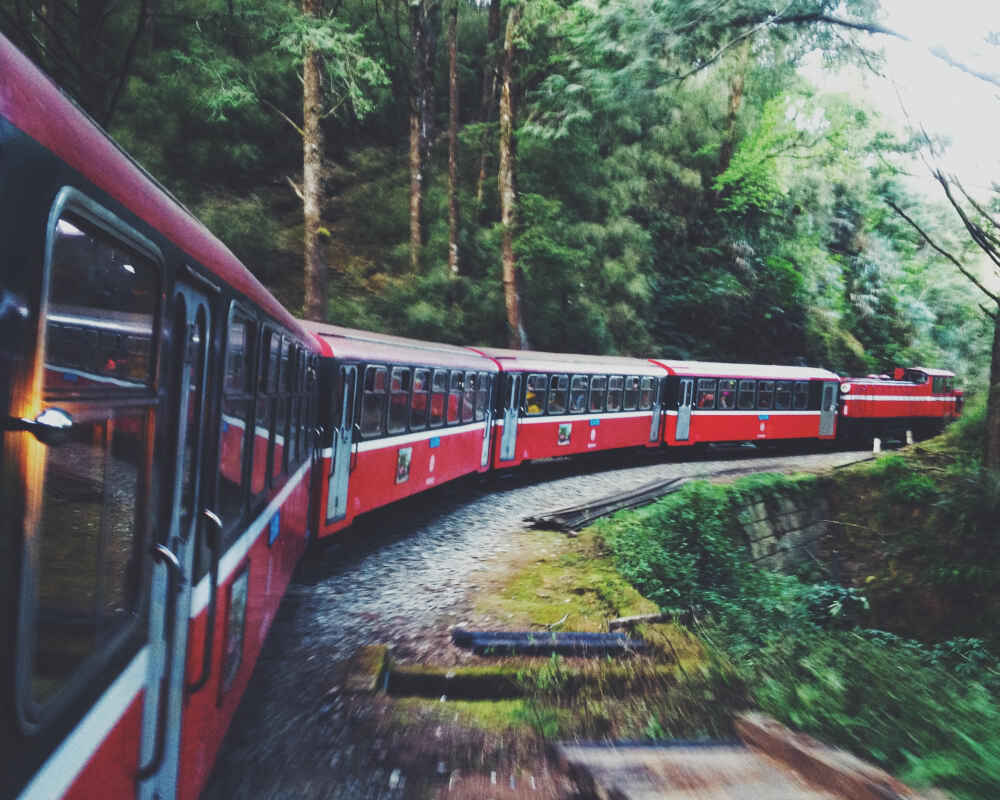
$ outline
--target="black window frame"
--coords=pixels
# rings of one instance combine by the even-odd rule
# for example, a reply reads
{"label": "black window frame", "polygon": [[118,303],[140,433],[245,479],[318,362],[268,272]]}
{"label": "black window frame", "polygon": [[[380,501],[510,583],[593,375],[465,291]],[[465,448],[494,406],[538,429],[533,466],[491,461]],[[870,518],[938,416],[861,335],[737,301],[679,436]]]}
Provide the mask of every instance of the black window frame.
{"label": "black window frame", "polygon": [[[606,402],[608,382],[608,375],[591,375],[590,379],[587,408],[589,414],[605,413],[606,408]],[[594,404],[595,394],[600,395],[600,403]],[[600,389],[595,388],[595,383],[604,382]]]}
{"label": "black window frame", "polygon": [[794,381],[792,389],[792,410],[809,410],[810,401],[809,381]]}
{"label": "black window frame", "polygon": [[[738,379],[728,378],[720,378],[718,381],[717,398],[717,406],[719,410],[737,410],[738,402],[738,389],[739,383]],[[723,401],[725,392],[729,393],[731,400],[730,405],[724,405]]]}
{"label": "black window frame", "polygon": [[[531,417],[546,415],[548,387],[548,381],[549,377],[547,373],[532,372],[525,374],[523,391],[524,395],[523,401],[521,405],[524,416]],[[533,392],[535,398],[539,398],[538,410],[532,411],[528,404],[528,392]]]}
{"label": "black window frame", "polygon": [[[115,675],[108,668],[127,652],[137,651],[146,634],[149,597],[149,559],[145,552],[149,542],[156,541],[160,514],[153,510],[164,499],[157,496],[163,468],[148,457],[157,445],[161,426],[165,425],[161,395],[161,351],[165,345],[164,328],[167,275],[163,254],[154,243],[119,218],[116,214],[71,187],[62,188],[52,203],[45,232],[42,293],[43,303],[49,297],[54,241],[59,221],[67,214],[78,217],[120,246],[148,260],[157,272],[159,290],[153,303],[150,356],[147,382],[133,386],[98,387],[84,392],[58,392],[42,384],[45,403],[55,401],[75,419],[86,419],[88,413],[78,418],[76,409],[107,411],[106,424],[114,420],[119,410],[143,415],[144,454],[138,462],[132,536],[138,558],[137,589],[132,619],[86,657],[53,694],[39,702],[32,696],[34,647],[39,614],[38,587],[41,518],[34,518],[36,528],[24,536],[38,547],[25,547],[19,586],[10,587],[11,598],[18,610],[11,654],[15,715],[23,733],[31,735],[48,726],[97,684],[109,684]],[[47,318],[43,316],[35,353],[45,347]],[[39,368],[45,370],[43,359]]]}
{"label": "black window frame", "polygon": [[757,379],[740,379],[738,385],[737,396],[737,410],[757,410]]}
{"label": "black window frame", "polygon": [[[549,415],[562,415],[567,413],[569,408],[570,376],[566,373],[557,373],[549,375],[549,383],[546,401],[546,413]],[[554,397],[562,396],[562,408],[553,408]]]}
{"label": "black window frame", "polygon": [[[638,410],[651,410],[657,405],[657,392],[659,379],[654,376],[640,376],[640,386],[639,393]],[[648,391],[648,400],[645,398]]]}
{"label": "black window frame", "polygon": [[[625,375],[612,374],[608,376],[607,392],[605,400],[605,408],[608,413],[616,413],[623,410],[625,381]],[[616,407],[612,409],[612,397],[614,396],[616,400]],[[613,385],[615,383],[620,383],[616,389]]]}
{"label": "black window frame", "polygon": [[[361,372],[361,400],[356,411],[358,418],[359,434],[361,438],[367,440],[379,438],[386,435],[386,418],[388,402],[389,372],[389,365],[378,363],[368,363]],[[366,400],[370,397],[376,399],[376,406],[381,406],[378,413],[378,430],[366,430],[365,424],[369,415],[366,412]],[[368,379],[369,371],[373,376],[372,386],[377,385],[377,375],[380,370],[384,375],[382,390],[368,388],[369,383]],[[381,395],[381,403],[377,400]]]}
{"label": "black window frame", "polygon": [[[774,410],[792,410],[792,402],[793,382],[788,380],[779,380],[775,382],[774,403]],[[782,402],[782,396],[785,396]]]}
{"label": "black window frame", "polygon": [[[706,378],[700,377],[696,379],[695,388],[695,410],[715,410],[717,407],[717,395],[718,379],[714,378]],[[708,400],[710,396],[712,403],[702,402]]]}
{"label": "black window frame", "polygon": [[[570,390],[567,408],[569,414],[586,414],[589,406],[590,376],[585,374],[572,374],[570,381]],[[577,410],[575,400],[579,398],[574,396],[574,393],[582,393],[582,407]],[[583,386],[575,386],[575,384],[582,382]]]}
{"label": "black window frame", "polygon": [[[774,394],[776,381],[772,380],[758,380],[757,391],[757,406],[758,410],[773,410],[774,404]],[[765,405],[763,397],[767,396],[767,401]]]}

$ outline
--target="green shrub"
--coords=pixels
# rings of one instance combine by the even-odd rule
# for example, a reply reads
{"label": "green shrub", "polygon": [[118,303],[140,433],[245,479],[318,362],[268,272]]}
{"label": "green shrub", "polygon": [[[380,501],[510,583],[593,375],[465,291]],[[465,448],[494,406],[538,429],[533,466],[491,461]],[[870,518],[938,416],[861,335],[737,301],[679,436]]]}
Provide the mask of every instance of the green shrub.
{"label": "green shrub", "polygon": [[932,655],[916,647],[886,647],[883,642],[852,633],[816,631],[775,640],[753,664],[752,682],[754,698],[762,709],[785,722],[880,763],[915,785],[934,785],[962,798],[994,799],[1000,791],[1000,707],[989,690],[934,663]]}
{"label": "green shrub", "polygon": [[[621,573],[659,606],[685,615],[705,639],[735,666],[759,706],[786,723],[872,759],[917,785],[934,784],[961,798],[988,800],[1000,796],[1000,673],[996,659],[981,639],[968,637],[927,646],[886,632],[862,630],[868,618],[868,601],[860,590],[827,582],[811,582],[749,566],[738,518],[739,509],[775,494],[788,497],[815,491],[815,479],[799,480],[760,475],[728,487],[693,483],[639,514],[622,514],[602,524],[600,532]],[[930,567],[983,587],[992,580],[1000,505],[1000,477],[984,472],[975,462],[946,469],[948,481],[937,480],[900,455],[890,455],[872,465],[869,477],[886,499],[885,519],[900,518],[900,509],[931,508],[930,515],[954,534],[945,539],[914,530],[922,557]],[[647,726],[652,733],[663,729],[656,717]]]}

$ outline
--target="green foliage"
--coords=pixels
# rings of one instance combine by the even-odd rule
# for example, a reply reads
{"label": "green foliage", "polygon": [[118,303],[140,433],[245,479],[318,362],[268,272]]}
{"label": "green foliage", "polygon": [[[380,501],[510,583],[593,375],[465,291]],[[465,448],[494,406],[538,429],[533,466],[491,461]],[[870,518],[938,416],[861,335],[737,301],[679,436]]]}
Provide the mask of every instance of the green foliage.
{"label": "green foliage", "polygon": [[[738,512],[747,505],[780,495],[804,501],[827,485],[813,477],[753,476],[726,487],[694,483],[643,511],[620,514],[598,528],[621,572],[647,596],[695,624],[700,634],[729,658],[761,708],[787,723],[878,762],[917,785],[935,784],[961,798],[991,798],[1000,786],[1000,664],[983,639],[968,635],[928,646],[887,632],[865,629],[872,615],[867,594],[854,587],[767,572],[748,565]],[[929,561],[944,573],[957,569],[963,588],[996,586],[989,568],[973,575],[972,566],[996,560],[975,548],[993,545],[1000,504],[1000,484],[973,464],[952,467],[947,484],[927,478],[926,470],[901,455],[886,456],[867,469],[866,479],[879,488],[890,515],[897,517],[916,507],[929,508],[932,519],[948,520],[949,538],[927,543]],[[658,731],[656,718],[647,722],[650,731]]]}
{"label": "green foliage", "polygon": [[993,694],[966,675],[957,675],[935,662],[935,657],[912,644],[907,647],[887,647],[884,639],[866,638],[854,633],[804,632],[772,642],[759,657],[754,670],[754,697],[764,710],[835,745],[842,746],[882,764],[916,786],[932,784],[960,798],[994,798],[1000,785],[1000,708]]}

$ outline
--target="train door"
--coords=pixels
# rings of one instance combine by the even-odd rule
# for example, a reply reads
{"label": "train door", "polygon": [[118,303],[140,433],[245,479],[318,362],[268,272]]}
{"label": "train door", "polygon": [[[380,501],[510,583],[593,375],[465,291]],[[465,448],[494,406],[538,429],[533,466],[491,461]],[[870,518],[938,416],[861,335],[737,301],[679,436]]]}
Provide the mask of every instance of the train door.
{"label": "train door", "polygon": [[820,420],[819,435],[824,436],[832,436],[835,431],[835,425],[837,413],[837,402],[838,384],[834,382],[827,382],[823,384]]}
{"label": "train door", "polygon": [[509,461],[515,459],[516,449],[516,441],[520,407],[520,400],[522,375],[518,373],[508,373],[506,383],[507,392],[506,392],[504,408],[504,421],[500,449],[500,461]]}
{"label": "train door", "polygon": [[332,460],[329,479],[326,518],[328,523],[343,519],[347,512],[347,502],[354,433],[354,406],[356,394],[357,372],[357,365],[340,365],[338,372],[338,405],[334,409],[333,423]]}
{"label": "train door", "polygon": [[660,396],[663,383],[654,378],[644,377],[642,380],[644,389],[647,381],[650,381],[652,386],[652,417],[649,438],[649,442],[655,442],[659,440],[661,424],[662,406]]}
{"label": "train door", "polygon": [[175,372],[169,406],[175,425],[172,429],[172,484],[167,484],[170,523],[165,537],[154,545],[155,567],[151,600],[150,633],[149,686],[160,686],[160,691],[146,692],[141,746],[140,797],[167,800],[176,796],[184,702],[188,628],[199,519],[203,517],[200,504],[205,427],[205,408],[211,313],[208,299],[193,287],[178,284],[174,294],[171,364]]}
{"label": "train door", "polygon": [[484,408],[484,424],[481,457],[481,467],[486,468],[489,462],[490,447],[494,401],[493,396],[494,381],[493,376],[487,373],[480,373],[480,381],[487,381]]}
{"label": "train door", "polygon": [[689,439],[691,414],[694,398],[694,378],[681,378],[679,383],[678,396],[679,400],[678,407],[678,417],[675,434],[675,440],[682,441]]}

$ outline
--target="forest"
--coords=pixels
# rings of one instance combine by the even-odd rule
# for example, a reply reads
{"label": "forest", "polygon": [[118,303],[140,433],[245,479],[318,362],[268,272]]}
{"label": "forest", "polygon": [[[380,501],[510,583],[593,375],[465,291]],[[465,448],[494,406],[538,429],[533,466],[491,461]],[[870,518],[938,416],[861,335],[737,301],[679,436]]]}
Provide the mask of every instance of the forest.
{"label": "forest", "polygon": [[998,194],[973,200],[956,177],[942,176],[938,197],[917,193],[909,177],[933,168],[933,153],[947,145],[918,128],[903,132],[862,100],[810,84],[803,63],[819,60],[826,69],[880,70],[878,0],[792,0],[781,9],[758,0],[203,0],[0,0],[1,29],[238,255],[292,311],[344,325],[437,340],[571,351],[819,365],[848,374],[884,372],[901,363],[953,368],[971,389],[985,382],[996,302],[987,286],[973,286],[996,251]]}

